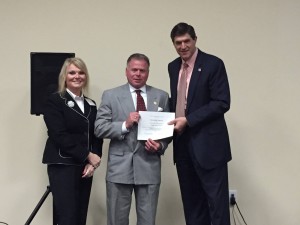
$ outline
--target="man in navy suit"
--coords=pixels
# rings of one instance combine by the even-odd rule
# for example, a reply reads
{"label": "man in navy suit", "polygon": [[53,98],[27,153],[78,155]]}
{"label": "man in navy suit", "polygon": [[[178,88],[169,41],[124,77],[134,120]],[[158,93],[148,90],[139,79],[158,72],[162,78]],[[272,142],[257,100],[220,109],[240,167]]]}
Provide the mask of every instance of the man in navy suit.
{"label": "man in navy suit", "polygon": [[[231,153],[228,133],[224,115],[230,109],[230,93],[227,75],[223,61],[215,56],[203,52],[196,47],[197,37],[193,27],[185,23],[179,23],[171,30],[171,38],[174,46],[180,57],[177,58],[168,65],[168,70],[170,79],[171,97],[171,111],[176,111],[176,118],[169,123],[175,125],[174,129],[175,131],[173,139],[174,159],[176,166],[184,209],[185,219],[187,225],[230,225],[228,185],[228,171],[227,164],[231,159]],[[186,87],[183,92],[183,104],[179,107],[179,102],[182,102],[179,98],[182,86]],[[183,75],[185,84],[180,83]]]}

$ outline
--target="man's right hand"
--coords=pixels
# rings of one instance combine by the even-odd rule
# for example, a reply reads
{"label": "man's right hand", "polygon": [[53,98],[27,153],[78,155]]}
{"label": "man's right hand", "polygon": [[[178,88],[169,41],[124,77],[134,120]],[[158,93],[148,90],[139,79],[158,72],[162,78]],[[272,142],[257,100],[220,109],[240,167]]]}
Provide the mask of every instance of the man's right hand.
{"label": "man's right hand", "polygon": [[125,122],[125,125],[128,130],[136,123],[138,123],[138,122],[140,118],[140,116],[138,112],[131,112]]}
{"label": "man's right hand", "polygon": [[173,120],[168,123],[170,125],[174,125],[174,130],[178,133],[182,133],[186,127],[188,123],[187,124],[187,120],[186,117],[179,117]]}

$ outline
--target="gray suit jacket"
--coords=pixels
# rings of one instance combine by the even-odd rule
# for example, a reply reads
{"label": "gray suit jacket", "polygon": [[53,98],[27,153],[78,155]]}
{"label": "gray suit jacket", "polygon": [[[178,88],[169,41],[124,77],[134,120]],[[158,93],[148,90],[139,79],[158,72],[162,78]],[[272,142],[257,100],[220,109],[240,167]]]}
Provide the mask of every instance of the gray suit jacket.
{"label": "gray suit jacket", "polygon": [[[96,118],[95,125],[95,135],[98,137],[111,139],[109,147],[106,180],[113,183],[134,184],[159,184],[161,180],[161,162],[160,155],[163,154],[171,139],[166,139],[160,140],[164,148],[158,153],[152,153],[145,150],[144,143],[143,141],[137,141],[137,126],[134,126],[127,135],[122,134],[122,123],[126,120],[130,113],[135,111],[134,105],[128,84],[123,85],[103,92],[101,105],[99,107]],[[165,112],[169,112],[169,97],[167,93],[159,89],[146,85],[147,99],[147,111],[158,111],[158,107],[161,107]]]}

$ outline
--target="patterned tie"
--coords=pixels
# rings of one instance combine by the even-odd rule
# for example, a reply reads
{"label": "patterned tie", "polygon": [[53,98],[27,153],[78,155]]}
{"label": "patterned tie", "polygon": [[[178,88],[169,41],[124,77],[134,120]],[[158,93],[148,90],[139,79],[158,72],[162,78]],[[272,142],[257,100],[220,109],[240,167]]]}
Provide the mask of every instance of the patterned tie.
{"label": "patterned tie", "polygon": [[144,100],[142,96],[141,95],[141,90],[135,90],[135,91],[137,95],[137,103],[136,110],[137,112],[142,111],[147,111],[146,108]]}
{"label": "patterned tie", "polygon": [[187,72],[188,64],[186,63],[184,63],[181,75],[178,86],[177,96],[176,113],[176,118],[179,117],[184,117],[185,115],[186,103],[186,99],[187,81]]}

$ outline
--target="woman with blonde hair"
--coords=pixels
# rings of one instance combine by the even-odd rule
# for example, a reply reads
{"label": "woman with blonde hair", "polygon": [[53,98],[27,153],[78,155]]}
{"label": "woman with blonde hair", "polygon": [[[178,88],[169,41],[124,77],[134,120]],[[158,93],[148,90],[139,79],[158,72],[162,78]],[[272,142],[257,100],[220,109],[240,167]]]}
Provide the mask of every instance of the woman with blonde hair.
{"label": "woman with blonde hair", "polygon": [[45,148],[43,158],[43,163],[47,164],[47,168],[51,191],[53,196],[54,208],[54,214],[57,225],[86,225],[86,220],[93,175],[101,160],[103,140],[94,136],[94,122],[96,117],[97,109],[95,101],[89,98],[84,95],[88,87],[89,75],[86,65],[82,59],[78,58],[67,58],[64,63],[59,74],[59,83],[58,91],[50,96],[46,104],[44,115],[44,119],[48,130],[48,137]]}

